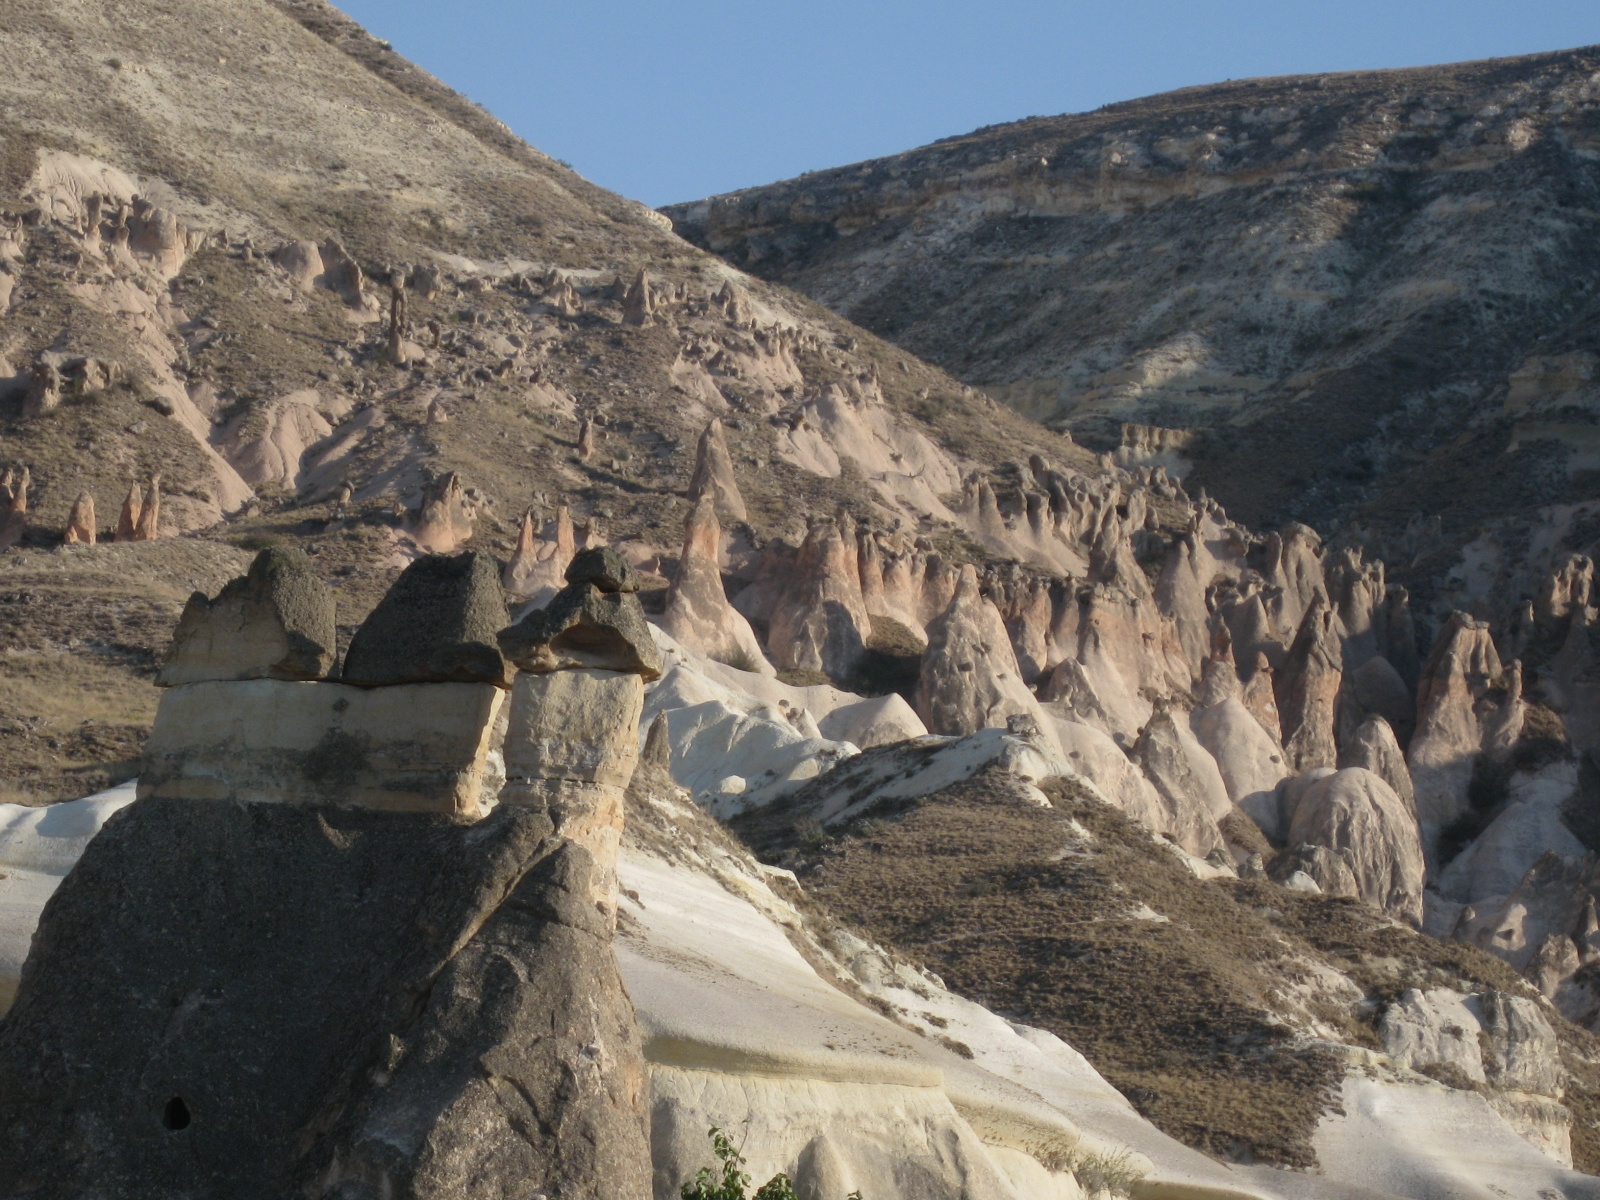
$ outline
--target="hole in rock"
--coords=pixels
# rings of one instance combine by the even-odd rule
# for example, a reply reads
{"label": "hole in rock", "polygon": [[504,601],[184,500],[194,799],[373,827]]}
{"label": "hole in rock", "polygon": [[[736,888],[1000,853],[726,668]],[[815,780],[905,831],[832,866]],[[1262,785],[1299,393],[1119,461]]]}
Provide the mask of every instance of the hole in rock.
{"label": "hole in rock", "polygon": [[187,1128],[191,1122],[191,1115],[183,1098],[175,1096],[168,1101],[164,1107],[162,1115],[162,1124],[167,1130],[176,1131]]}

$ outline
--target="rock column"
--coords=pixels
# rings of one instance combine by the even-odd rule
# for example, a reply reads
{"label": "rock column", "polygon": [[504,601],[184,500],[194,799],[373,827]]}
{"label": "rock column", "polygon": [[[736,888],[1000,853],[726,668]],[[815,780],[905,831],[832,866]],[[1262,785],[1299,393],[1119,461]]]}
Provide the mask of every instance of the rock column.
{"label": "rock column", "polygon": [[501,795],[501,804],[539,808],[548,813],[557,833],[585,848],[595,860],[589,895],[608,921],[614,923],[617,899],[616,867],[624,819],[624,793],[638,761],[638,727],[643,705],[643,684],[661,675],[661,662],[637,598],[637,574],[614,550],[593,547],[576,555],[566,573],[567,585],[546,608],[535,610],[498,636],[503,654],[518,668],[504,748],[507,781]]}

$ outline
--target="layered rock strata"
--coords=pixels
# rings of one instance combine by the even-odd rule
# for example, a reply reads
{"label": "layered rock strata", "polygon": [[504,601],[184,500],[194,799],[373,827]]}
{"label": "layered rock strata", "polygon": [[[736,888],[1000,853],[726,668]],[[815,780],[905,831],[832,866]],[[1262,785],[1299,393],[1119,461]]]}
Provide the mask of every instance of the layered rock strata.
{"label": "layered rock strata", "polygon": [[295,553],[270,550],[259,555],[248,576],[231,582],[213,601],[197,594],[186,608],[158,681],[165,686],[141,765],[139,796],[191,800],[357,806],[389,810],[478,815],[493,732],[505,693],[507,671],[493,638],[506,619],[492,560],[467,554],[455,559],[421,559],[408,568],[354,636],[341,680],[329,678],[333,661],[333,600]]}

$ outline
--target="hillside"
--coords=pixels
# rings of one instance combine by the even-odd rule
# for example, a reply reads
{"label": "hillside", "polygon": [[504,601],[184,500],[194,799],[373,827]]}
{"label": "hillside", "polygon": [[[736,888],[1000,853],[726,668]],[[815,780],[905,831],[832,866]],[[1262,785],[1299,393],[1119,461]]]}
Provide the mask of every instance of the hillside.
{"label": "hillside", "polygon": [[1594,535],[1559,507],[1593,498],[1600,348],[1600,50],[1596,48],[1427,68],[1234,81],[983,129],[894,156],[665,209],[681,234],[746,270],[789,285],[1099,451],[1120,446],[1125,423],[1173,429],[1130,433],[1124,461],[1168,461],[1253,526],[1303,520],[1328,535],[1352,524],[1416,593],[1489,613],[1491,598],[1446,578],[1462,545],[1492,530],[1481,551],[1519,572],[1533,527],[1567,550],[1586,550]]}
{"label": "hillside", "polygon": [[[55,721],[44,737],[10,740],[0,758],[12,790],[79,794],[127,770],[155,697],[147,681],[184,595],[227,578],[126,576],[118,586],[160,615],[153,635],[129,639],[106,604],[91,605],[50,633],[17,606],[38,603],[62,613],[79,596],[107,596],[104,579],[51,556],[83,496],[102,541],[116,529],[131,487],[160,483],[150,531],[252,550],[281,541],[306,548],[337,593],[348,632],[416,550],[473,547],[510,558],[524,511],[551,538],[563,506],[579,537],[625,544],[641,565],[676,557],[700,433],[716,417],[746,493],[746,551],[772,535],[803,536],[805,516],[840,512],[926,531],[927,489],[888,481],[890,445],[865,470],[809,469],[792,436],[828,387],[850,386],[886,438],[912,437],[947,463],[941,487],[958,487],[960,473],[1043,452],[1059,462],[1091,463],[1089,456],[799,296],[742,275],[670,234],[659,214],[585,182],[318,0],[250,1],[220,6],[193,3],[12,5],[0,65],[0,471],[29,474],[23,514],[0,497],[1,605],[0,704],[17,730]],[[44,706],[26,680],[38,655],[66,656],[61,697]],[[115,747],[88,737],[66,716],[77,707],[115,724]],[[391,277],[404,283],[400,336],[391,344]],[[428,485],[445,501],[422,515]],[[586,420],[595,444],[579,450]]]}

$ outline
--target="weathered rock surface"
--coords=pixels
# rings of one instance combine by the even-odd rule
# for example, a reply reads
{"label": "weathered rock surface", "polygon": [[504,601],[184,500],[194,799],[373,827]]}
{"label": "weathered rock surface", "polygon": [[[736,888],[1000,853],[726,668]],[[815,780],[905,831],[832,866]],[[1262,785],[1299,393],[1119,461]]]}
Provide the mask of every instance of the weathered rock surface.
{"label": "weathered rock surface", "polygon": [[166,688],[141,763],[140,794],[196,800],[353,806],[400,811],[477,814],[495,722],[506,693],[495,683],[404,684],[364,689],[330,681],[306,682],[257,679],[231,682],[199,682]]}
{"label": "weathered rock surface", "polygon": [[303,552],[289,548],[271,548],[260,552],[246,576],[233,580],[212,600],[197,591],[186,605],[156,680],[160,687],[205,681],[254,679],[313,680],[329,676],[336,656],[335,603]]}
{"label": "weathered rock surface", "polygon": [[744,670],[765,673],[774,672],[748,620],[728,602],[718,562],[721,530],[712,496],[702,494],[685,523],[685,535],[677,573],[669,589],[666,606],[659,623],[675,640],[702,654]]}
{"label": "weathered rock surface", "polygon": [[63,544],[78,544],[95,545],[98,536],[93,495],[85,490],[78,495],[69,514],[66,528],[63,535]]}
{"label": "weathered rock surface", "polygon": [[499,632],[498,643],[507,660],[523,671],[539,673],[584,668],[636,673],[651,681],[661,676],[661,663],[636,594],[603,591],[588,579],[569,585],[554,597],[546,608],[531,611],[516,624]]}
{"label": "weathered rock surface", "polygon": [[793,572],[771,609],[767,646],[774,662],[782,669],[819,672],[834,678],[846,677],[860,661],[871,633],[871,618],[861,592],[854,538],[846,539],[837,523],[830,520],[813,522],[794,562]]}
{"label": "weathered rock surface", "polygon": [[1409,769],[1389,722],[1379,715],[1372,715],[1362,722],[1353,736],[1340,747],[1338,765],[1340,769],[1358,767],[1371,771],[1382,778],[1411,812],[1415,814],[1415,792]]}
{"label": "weathered rock surface", "polygon": [[1244,811],[1270,839],[1281,838],[1278,809],[1278,786],[1289,773],[1282,750],[1236,694],[1213,704],[1195,709],[1189,716],[1190,726],[1202,747],[1214,758],[1231,801]]}
{"label": "weathered rock surface", "polygon": [[424,486],[418,508],[407,516],[405,530],[421,550],[430,555],[449,555],[455,553],[464,542],[473,536],[477,510],[469,499],[457,472],[448,472]]}
{"label": "weathered rock surface", "polygon": [[1414,925],[1421,925],[1425,864],[1419,830],[1413,813],[1379,775],[1363,768],[1346,768],[1313,783],[1300,799],[1288,829],[1289,843],[1321,845],[1343,856],[1355,879],[1359,896],[1370,904]]}
{"label": "weathered rock surface", "polygon": [[1165,815],[1159,830],[1189,853],[1201,857],[1223,848],[1224,840],[1217,824],[1218,816],[1227,811],[1230,804],[1220,779],[1208,779],[1187,746],[1169,709],[1159,707],[1139,736],[1131,754],[1160,797]]}
{"label": "weathered rock surface", "polygon": [[1038,702],[1022,680],[1000,613],[980,592],[976,573],[970,565],[962,570],[956,594],[946,611],[928,626],[928,647],[923,653],[916,695],[916,710],[932,733],[962,735],[990,727],[1004,727],[1015,716],[1032,722],[1036,728],[1044,724]]}
{"label": "weathered rock surface", "polygon": [[616,908],[616,865],[624,818],[623,792],[633,775],[639,756],[639,729],[644,687],[638,673],[591,669],[566,669],[543,673],[520,672],[511,696],[510,717],[504,740],[505,784],[500,795],[501,804],[531,807],[548,813],[558,834],[583,847],[592,858],[589,898],[613,921]]}
{"label": "weathered rock surface", "polygon": [[26,531],[30,474],[25,466],[20,472],[8,468],[0,478],[0,549],[20,544]]}
{"label": "weathered rock surface", "polygon": [[1299,772],[1318,767],[1333,766],[1338,758],[1335,737],[1337,702],[1342,680],[1342,655],[1334,625],[1336,616],[1319,591],[1308,604],[1297,635],[1284,664],[1276,676],[1277,706],[1282,724],[1286,760],[1293,771]]}
{"label": "weathered rock surface", "polygon": [[451,1197],[477,1191],[644,1199],[650,1195],[645,1073],[630,1004],[613,960],[607,926],[586,899],[591,859],[580,847],[553,836],[546,815],[513,806],[476,825],[449,818],[275,805],[219,805],[149,798],[120,814],[92,843],[43,916],[15,1004],[0,1029],[0,1191],[45,1196],[165,1197],[181,1193],[236,1196]]}
{"label": "weathered rock surface", "polygon": [[[1543,207],[1576,186],[1592,205],[1600,191],[1591,155],[1593,52],[1579,49],[1447,66],[1227,81],[1061,116],[1028,117],[885,157],[665,209],[682,235],[744,269],[791,286],[1032,416],[1068,427],[1083,441],[1124,456],[1120,465],[1167,462],[1252,524],[1287,511],[1325,530],[1359,512],[1384,528],[1392,562],[1421,549],[1405,532],[1408,515],[1454,512],[1439,546],[1470,541],[1482,519],[1534,520],[1546,498],[1588,499],[1576,475],[1588,459],[1596,374],[1586,315],[1573,325],[1575,263],[1596,261],[1581,221],[1542,236]],[[1478,289],[1477,280],[1516,278],[1528,301],[1512,311]],[[1446,381],[1471,377],[1482,391],[1445,401]],[[1418,191],[1362,188],[1403,175]],[[1162,247],[1183,245],[1182,281]],[[1569,465],[1553,479],[1532,479],[1550,461]],[[1441,457],[1401,462],[1401,448]],[[1199,290],[1171,309],[1179,285]],[[1048,320],[1034,299],[1051,296]],[[1397,364],[1394,337],[1409,348]]]}
{"label": "weathered rock surface", "polygon": [[340,679],[363,687],[422,682],[488,682],[509,686],[509,670],[495,638],[509,622],[496,564],[491,557],[474,551],[451,557],[425,556],[408,565],[352,639]]}
{"label": "weathered rock surface", "polygon": [[737,523],[747,519],[747,509],[739,489],[731,457],[720,421],[713,417],[700,436],[694,470],[689,487],[690,499],[697,501],[709,495],[716,515],[722,521]]}
{"label": "weathered rock surface", "polygon": [[1484,750],[1509,749],[1520,733],[1523,717],[1520,670],[1504,671],[1487,624],[1455,612],[1440,632],[1423,670],[1418,692],[1417,729],[1406,754],[1415,786],[1417,812],[1427,839],[1464,810],[1475,757]]}

